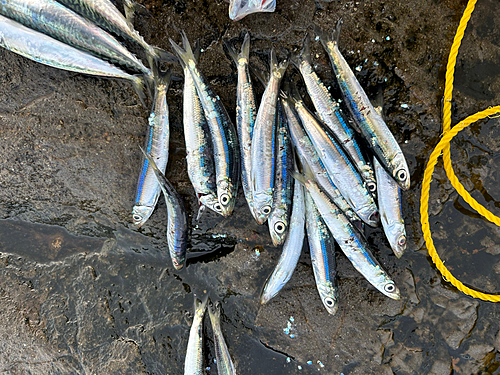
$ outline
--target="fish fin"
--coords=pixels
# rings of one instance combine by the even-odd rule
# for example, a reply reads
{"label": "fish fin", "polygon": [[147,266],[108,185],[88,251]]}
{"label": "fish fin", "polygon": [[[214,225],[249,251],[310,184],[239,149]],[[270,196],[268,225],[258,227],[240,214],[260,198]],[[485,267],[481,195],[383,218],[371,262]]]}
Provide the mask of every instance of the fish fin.
{"label": "fish fin", "polygon": [[220,320],[221,313],[220,306],[220,302],[218,301],[217,300],[214,304],[209,298],[208,305],[208,310],[211,322],[212,322],[212,326],[213,326],[215,322],[219,322]]}
{"label": "fish fin", "polygon": [[146,95],[145,93],[146,87],[150,88],[149,87],[150,82],[148,77],[146,76],[136,76],[134,77],[138,78],[131,82],[143,106],[146,107]]}
{"label": "fish fin", "polygon": [[320,41],[324,48],[328,51],[328,43],[330,42],[336,45],[338,44],[341,28],[342,23],[342,19],[339,19],[334,30],[333,30],[331,35],[330,35],[325,31],[318,26],[314,24],[314,30],[318,37],[319,37]]}
{"label": "fish fin", "polygon": [[163,63],[174,63],[178,62],[178,58],[173,54],[161,48],[153,46],[150,46],[150,48],[145,50],[148,62],[151,69],[156,65],[160,65]]}
{"label": "fish fin", "polygon": [[135,15],[135,9],[136,5],[133,1],[129,0],[124,0],[124,4],[125,17],[129,25],[132,25]]}
{"label": "fish fin", "polygon": [[229,42],[224,42],[224,46],[225,46],[228,53],[235,63],[237,66],[238,64],[239,57],[236,51],[233,47],[233,46],[228,43]]}
{"label": "fish fin", "polygon": [[278,64],[276,55],[274,51],[274,49],[271,50],[270,59],[270,63],[271,73],[272,75],[276,75],[279,77],[283,77],[284,74],[287,68],[289,63],[289,59],[285,59],[285,60]]}
{"label": "fish fin", "polygon": [[262,85],[265,88],[267,85],[268,77],[268,73],[263,71],[259,71],[257,70],[252,66],[250,66],[250,70],[251,72],[257,79]]}
{"label": "fish fin", "polygon": [[306,33],[306,34],[303,41],[303,47],[300,52],[292,54],[291,53],[290,60],[294,66],[295,65],[300,71],[299,65],[300,66],[301,61],[305,61],[309,64],[311,65],[312,64],[310,54],[311,56],[310,43],[310,37],[309,33]]}
{"label": "fish fin", "polygon": [[187,37],[184,31],[181,31],[182,41],[183,39],[183,45],[185,49],[183,49],[171,39],[170,38],[170,42],[174,50],[178,56],[182,66],[183,66],[187,65],[190,60],[192,60],[196,63],[197,61],[193,53],[191,46]]}
{"label": "fish fin", "polygon": [[338,45],[338,43],[341,31],[343,20],[340,18],[337,22],[335,29],[332,32],[332,41]]}
{"label": "fish fin", "polygon": [[153,74],[155,78],[155,87],[160,86],[164,86],[168,91],[168,88],[172,79],[171,70],[172,72],[171,68],[169,68],[165,71],[161,70],[159,65],[157,64],[152,67]]}
{"label": "fish fin", "polygon": [[292,171],[292,175],[301,185],[306,186],[307,181],[305,177],[297,171],[293,170],[295,171]]}
{"label": "fish fin", "polygon": [[241,48],[240,57],[245,58],[248,60],[249,59],[250,47],[250,33],[247,31],[246,30],[243,42]]}
{"label": "fish fin", "polygon": [[201,217],[206,208],[207,207],[200,202],[200,205],[196,219],[197,221],[200,220]]}
{"label": "fish fin", "polygon": [[199,310],[201,310],[203,315],[205,312],[209,298],[208,299],[208,294],[204,294],[201,299],[196,297],[195,299],[194,306],[195,312]]}

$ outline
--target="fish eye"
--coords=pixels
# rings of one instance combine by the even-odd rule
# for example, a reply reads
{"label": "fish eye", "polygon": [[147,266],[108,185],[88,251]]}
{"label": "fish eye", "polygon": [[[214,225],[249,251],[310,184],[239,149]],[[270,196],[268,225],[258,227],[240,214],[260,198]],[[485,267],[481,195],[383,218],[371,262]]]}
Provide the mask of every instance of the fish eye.
{"label": "fish eye", "polygon": [[376,183],[372,182],[369,182],[367,185],[368,190],[371,192],[375,192],[377,188]]}
{"label": "fish eye", "polygon": [[271,211],[271,207],[267,205],[262,208],[262,212],[266,215],[268,215]]}
{"label": "fish eye", "polygon": [[142,217],[138,214],[133,214],[133,220],[136,222],[140,222],[142,219]]}
{"label": "fish eye", "polygon": [[222,194],[220,197],[220,201],[223,205],[227,205],[229,203],[230,199],[229,195],[227,194]]}
{"label": "fish eye", "polygon": [[397,176],[398,180],[403,181],[405,181],[407,178],[407,174],[405,170],[404,169],[400,169],[402,170],[397,171]]}
{"label": "fish eye", "polygon": [[274,226],[274,229],[276,233],[280,234],[284,233],[285,229],[286,228],[284,223],[280,221],[281,222],[276,222]]}
{"label": "fish eye", "polygon": [[384,286],[384,290],[389,293],[391,293],[395,292],[396,288],[394,284],[390,283]]}
{"label": "fish eye", "polygon": [[330,297],[326,297],[324,301],[327,306],[330,307],[334,306],[334,300]]}
{"label": "fish eye", "polygon": [[398,245],[403,246],[406,244],[406,237],[404,236],[400,236],[398,240]]}
{"label": "fish eye", "polygon": [[215,203],[217,204],[214,204],[213,208],[214,206],[214,208],[217,212],[221,212],[222,210],[221,205],[219,203]]}

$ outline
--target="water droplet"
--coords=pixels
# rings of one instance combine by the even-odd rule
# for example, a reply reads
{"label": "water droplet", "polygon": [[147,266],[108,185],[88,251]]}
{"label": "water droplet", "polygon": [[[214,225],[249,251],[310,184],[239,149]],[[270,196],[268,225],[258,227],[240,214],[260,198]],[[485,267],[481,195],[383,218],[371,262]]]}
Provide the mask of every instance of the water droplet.
{"label": "water droplet", "polygon": [[362,66],[360,65],[356,67],[355,66],[355,70],[359,72],[362,70]]}
{"label": "water droplet", "polygon": [[402,107],[400,108],[408,109],[409,108],[408,104],[404,103],[400,105]]}
{"label": "water droplet", "polygon": [[388,37],[385,38],[387,41],[390,40],[390,36],[386,36]]}
{"label": "water droplet", "polygon": [[289,357],[287,357],[286,360],[287,363],[290,363],[291,362],[291,358]]}
{"label": "water droplet", "polygon": [[307,361],[308,366],[309,365],[312,365],[312,361]]}

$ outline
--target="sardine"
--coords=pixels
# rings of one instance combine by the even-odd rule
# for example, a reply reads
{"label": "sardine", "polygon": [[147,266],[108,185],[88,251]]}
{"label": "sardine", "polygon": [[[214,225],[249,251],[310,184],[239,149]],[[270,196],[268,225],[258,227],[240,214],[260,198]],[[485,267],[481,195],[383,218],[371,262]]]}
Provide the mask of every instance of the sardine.
{"label": "sardine", "polygon": [[306,187],[314,201],[318,210],[336,241],[344,253],[351,262],[357,271],[361,273],[373,286],[386,296],[396,300],[400,300],[400,292],[394,282],[373,256],[366,241],[357,231],[345,216],[335,204],[329,200],[325,193],[321,191],[317,185],[311,177],[311,173],[307,164],[304,164],[306,177],[294,172],[294,177]]}
{"label": "sardine", "polygon": [[340,19],[330,39],[322,30],[316,30],[325,49],[329,55],[332,67],[343,95],[346,104],[350,112],[359,131],[371,148],[381,164],[395,180],[404,191],[410,188],[410,173],[403,153],[398,143],[382,118],[374,108],[363,89],[357,80],[354,74],[338,48],[338,41],[342,22]]}
{"label": "sardine", "polygon": [[272,274],[266,282],[261,295],[261,303],[264,304],[274,297],[285,285],[291,277],[294,271],[301,254],[303,246],[305,234],[305,204],[303,188],[299,182],[295,180],[294,185],[294,194],[292,204],[292,210],[290,226],[282,251],[280,258]]}
{"label": "sardine", "polygon": [[213,91],[208,82],[197,67],[195,58],[186,35],[182,32],[183,44],[186,50],[183,49],[170,39],[170,41],[175,51],[179,57],[182,65],[187,67],[191,74],[204,110],[210,131],[213,147],[215,163],[217,194],[218,200],[222,207],[222,216],[228,216],[232,213],[235,204],[239,177],[239,149],[236,131],[219,97]]}
{"label": "sardine", "polygon": [[290,214],[292,205],[293,187],[294,182],[291,173],[293,169],[293,151],[289,132],[286,119],[282,105],[278,101],[278,126],[276,148],[277,146],[276,157],[276,171],[272,210],[268,220],[269,229],[272,241],[275,246],[281,245],[285,240],[288,229]]}
{"label": "sardine", "polygon": [[174,268],[178,270],[183,268],[186,259],[187,239],[187,216],[182,199],[171,183],[166,178],[162,172],[157,167],[151,155],[146,153],[141,148],[153,170],[163,193],[167,207],[168,216],[167,231],[167,240],[170,254]]}
{"label": "sardine", "polygon": [[207,305],[207,297],[205,297],[203,301],[197,298],[195,300],[195,304],[193,322],[191,326],[185,360],[184,371],[184,375],[202,375],[205,373],[203,365],[203,321],[204,315]]}
{"label": "sardine", "polygon": [[[271,73],[268,83],[261,100],[257,114],[253,131],[251,153],[251,179],[253,199],[254,216],[259,224],[263,224],[268,218],[272,209],[275,172],[275,152],[276,112],[277,100],[279,93],[279,86],[288,64],[287,60],[278,65],[274,50],[271,50]],[[257,169],[253,166],[259,166]]]}
{"label": "sardine", "polygon": [[[166,97],[170,81],[171,73],[169,69],[166,73],[160,72],[157,73],[158,81],[155,87],[155,94],[152,109],[148,121],[145,148],[146,152],[152,156],[155,161],[156,165],[161,172],[165,174],[166,166],[168,161],[170,128],[169,130],[169,110]],[[142,166],[138,181],[135,203],[132,212],[132,216],[133,222],[137,227],[141,227],[151,215],[156,205],[160,192],[160,186],[155,175],[153,168],[148,161],[147,158],[143,158]]]}
{"label": "sardine", "polygon": [[212,147],[212,141],[210,137],[210,133],[204,111],[190,72],[187,66],[184,66],[183,114],[184,133],[186,148],[186,158],[188,175],[195,191],[200,205],[198,219],[206,206],[215,212],[222,215],[222,208],[217,198],[217,191],[214,159]]}
{"label": "sardine", "polygon": [[217,366],[217,370],[219,375],[232,375],[236,374],[235,368],[228,350],[222,331],[220,321],[220,317],[221,313],[220,308],[220,302],[216,302],[215,306],[210,301],[208,305],[208,310],[214,336],[214,343],[216,355]]}
{"label": "sardine", "polygon": [[321,299],[325,307],[330,314],[334,315],[338,308],[338,294],[336,265],[335,254],[335,241],[317,208],[309,192],[305,191],[306,213],[306,226],[312,264],[314,274],[317,288]]}
{"label": "sardine", "polygon": [[100,76],[126,79],[132,83],[142,102],[144,102],[144,81],[142,77],[129,74],[111,64],[88,53],[77,49],[44,34],[26,27],[15,21],[0,15],[0,46],[37,62],[60,69],[81,73]]}
{"label": "sardine", "polygon": [[295,108],[301,119],[302,123],[322,162],[328,174],[345,199],[361,219],[370,226],[376,226],[378,222],[378,213],[376,205],[364,182],[361,178],[351,162],[338,144],[334,139],[330,138],[321,125],[305,106],[298,94],[292,91],[291,94],[290,104],[294,104]]}
{"label": "sardine", "polygon": [[30,28],[43,33],[62,42],[107,60],[143,73],[152,80],[152,72],[146,67],[111,35],[89,21],[54,0],[0,0],[0,14],[10,18]]}
{"label": "sardine", "polygon": [[245,197],[251,212],[254,215],[252,190],[251,185],[251,146],[253,130],[257,111],[256,101],[249,69],[249,60],[250,36],[247,31],[242,45],[240,55],[236,53],[232,46],[226,44],[229,53],[235,62],[238,70],[237,98],[236,115],[236,123],[239,140],[241,163],[241,181]]}
{"label": "sardine", "polygon": [[323,122],[333,133],[341,147],[346,151],[365,182],[369,191],[373,193],[376,191],[376,183],[373,170],[367,162],[362,153],[353,131],[344,119],[338,103],[333,100],[328,90],[324,85],[314,70],[310,58],[310,50],[309,35],[307,35],[304,41],[304,46],[300,54],[295,57],[292,60],[300,71],[304,80],[309,95],[316,109],[318,116]]}
{"label": "sardine", "polygon": [[[123,16],[123,15],[110,0],[57,0],[57,1],[78,14],[92,21],[105,30],[128,40],[136,43],[143,48],[147,56],[151,68],[157,64],[156,60],[163,59],[169,54],[159,48],[149,45],[143,38],[134,28],[131,22]],[[132,11],[130,9],[131,5],[131,1],[125,1],[124,4],[126,13],[131,15]]]}
{"label": "sardine", "polygon": [[401,190],[399,186],[380,164],[376,158],[374,158],[374,165],[378,186],[380,186],[378,197],[378,202],[382,224],[385,234],[394,253],[399,258],[402,256],[406,248],[406,232],[402,215],[401,200]]}
{"label": "sardine", "polygon": [[283,107],[285,111],[292,140],[300,160],[306,160],[310,167],[316,181],[321,188],[342,211],[350,220],[355,221],[361,220],[344,198],[338,189],[328,175],[309,137],[305,132],[301,124],[300,119],[294,108],[294,106],[282,98],[280,98]]}

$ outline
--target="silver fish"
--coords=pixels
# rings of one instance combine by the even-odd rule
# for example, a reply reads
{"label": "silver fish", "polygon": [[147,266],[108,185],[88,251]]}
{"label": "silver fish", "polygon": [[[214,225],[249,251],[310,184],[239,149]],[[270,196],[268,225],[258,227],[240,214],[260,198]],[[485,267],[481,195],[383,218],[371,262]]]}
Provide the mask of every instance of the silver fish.
{"label": "silver fish", "polygon": [[301,119],[302,123],[322,162],[328,174],[345,199],[361,219],[370,226],[376,226],[378,222],[378,213],[376,205],[372,197],[358,173],[348,158],[338,144],[333,139],[329,137],[315,117],[308,110],[298,95],[292,92],[293,96],[291,100]]}
{"label": "silver fish", "polygon": [[271,50],[271,73],[258,110],[253,131],[251,153],[251,178],[253,201],[254,216],[259,224],[263,224],[268,218],[272,209],[275,172],[275,144],[276,122],[276,112],[277,100],[279,93],[279,86],[288,64],[287,60],[278,65],[274,50]]}
{"label": "silver fish", "polygon": [[152,72],[146,67],[131,53],[112,36],[88,20],[82,17],[54,0],[0,0],[0,14],[15,20],[30,28],[45,34],[74,47],[91,53],[99,57],[143,73],[152,80]]}
{"label": "silver fish", "polygon": [[361,220],[344,198],[338,189],[328,175],[309,137],[305,132],[301,124],[300,119],[294,108],[294,106],[282,98],[280,98],[281,102],[286,114],[292,140],[300,160],[306,160],[310,167],[316,181],[321,188],[342,211],[350,220],[355,221]]}
{"label": "silver fish", "polygon": [[399,186],[380,164],[376,158],[374,158],[374,165],[377,181],[380,187],[378,195],[378,202],[382,225],[387,238],[392,249],[395,255],[400,258],[406,249],[406,232],[402,215],[401,200],[401,190]]}
{"label": "silver fish", "polygon": [[[125,18],[122,14],[110,0],[57,0],[57,1],[78,14],[92,21],[105,30],[125,38],[138,44],[145,50],[150,66],[156,65],[156,60],[165,58],[166,52],[156,47],[150,46],[135,29],[129,19]],[[132,1],[125,1],[124,3],[126,14],[131,14],[134,12],[130,9],[132,6]]]}
{"label": "silver fish", "polygon": [[369,282],[384,295],[396,300],[400,300],[400,292],[394,282],[373,256],[370,251],[367,243],[345,216],[328,198],[325,193],[321,191],[317,185],[313,180],[307,165],[305,163],[305,170],[306,176],[299,175],[295,173],[294,177],[300,181],[307,188],[328,228],[344,253],[351,262],[357,271],[361,273],[365,278]]}
{"label": "silver fish", "polygon": [[210,131],[213,147],[215,162],[217,193],[218,200],[222,207],[222,216],[228,216],[232,213],[235,204],[239,177],[239,149],[236,131],[219,97],[215,94],[205,78],[196,65],[196,61],[185,33],[182,33],[183,44],[186,49],[185,51],[179,46],[171,40],[170,41],[175,51],[179,57],[182,65],[187,67],[191,74],[204,110]]}
{"label": "silver fish", "polygon": [[144,98],[144,81],[142,77],[129,74],[111,64],[96,57],[88,53],[77,49],[39,32],[26,27],[19,23],[10,19],[0,15],[0,46],[37,62],[60,69],[81,73],[100,76],[128,79],[132,84],[143,102]]}
{"label": "silver fish", "polygon": [[353,118],[358,130],[372,149],[375,155],[382,165],[401,187],[404,191],[410,188],[410,175],[406,160],[398,143],[382,118],[374,108],[363,89],[357,80],[354,74],[338,48],[338,42],[340,31],[341,21],[340,19],[330,39],[325,33],[318,29],[316,30],[325,49],[329,55],[331,64],[344,98],[346,104]]}
{"label": "silver fish", "polygon": [[205,372],[203,366],[203,320],[208,298],[205,297],[203,301],[197,298],[195,300],[195,312],[192,325],[191,326],[185,360],[184,371],[184,375],[203,375]]}
{"label": "silver fish", "polygon": [[303,188],[299,182],[295,180],[294,187],[294,193],[292,207],[291,221],[287,237],[283,246],[282,253],[273,272],[265,284],[261,297],[261,303],[264,304],[274,297],[285,285],[291,277],[294,271],[301,254],[303,246],[305,234],[305,205]]}
{"label": "silver fish", "polygon": [[282,105],[278,101],[278,126],[276,148],[277,146],[276,157],[276,167],[275,185],[273,197],[273,204],[271,213],[268,219],[268,222],[271,238],[275,246],[281,245],[285,240],[288,227],[292,204],[293,188],[293,178],[291,174],[293,167],[293,152],[290,135],[288,129],[287,123]]}
{"label": "silver fish", "polygon": [[255,96],[249,70],[249,60],[250,36],[247,31],[242,45],[239,56],[230,45],[226,44],[229,53],[235,62],[238,70],[237,98],[236,117],[236,122],[240,148],[241,162],[241,181],[245,197],[251,212],[254,215],[252,190],[251,185],[251,149],[252,137],[257,111]]}
{"label": "silver fish", "polygon": [[300,54],[291,60],[296,64],[301,73],[310,97],[316,109],[318,116],[333,133],[341,147],[346,151],[365,182],[369,191],[373,193],[376,191],[376,183],[373,170],[365,159],[357,142],[353,131],[345,121],[339,107],[338,103],[333,100],[328,90],[324,85],[314,70],[310,58],[310,51],[309,36],[307,35],[304,42],[304,46]]}
{"label": "silver fish", "polygon": [[231,358],[225,341],[222,332],[220,321],[220,317],[221,313],[220,308],[220,302],[216,302],[215,307],[210,301],[208,305],[208,310],[211,322],[214,335],[214,343],[216,355],[217,365],[217,370],[219,375],[232,375],[236,374],[235,368]]}
{"label": "silver fish", "polygon": [[183,204],[182,199],[170,182],[166,178],[164,175],[157,167],[152,156],[146,153],[141,149],[143,152],[152,168],[164,195],[168,213],[167,234],[167,240],[170,254],[174,268],[178,270],[183,268],[186,260],[187,238],[187,215]]}
{"label": "silver fish", "polygon": [[[170,128],[169,130],[169,110],[166,98],[171,76],[170,70],[165,73],[161,72],[157,73],[158,81],[155,87],[155,92],[152,110],[148,119],[148,127],[146,137],[145,151],[149,154],[151,154],[159,170],[164,174],[168,160]],[[145,157],[144,157],[139,177],[137,187],[135,202],[132,212],[132,217],[134,225],[140,227],[148,220],[155,208],[160,192],[160,186],[155,175],[153,168]]]}
{"label": "silver fish", "polygon": [[309,192],[305,191],[306,211],[306,226],[312,264],[314,274],[317,288],[321,299],[325,307],[330,314],[334,315],[338,308],[338,294],[336,265],[335,254],[335,241],[317,208]]}
{"label": "silver fish", "polygon": [[206,206],[218,214],[222,214],[222,208],[217,197],[217,192],[214,159],[210,134],[201,101],[197,93],[189,68],[185,65],[184,70],[183,112],[184,138],[185,136],[187,169],[189,177],[197,196],[200,206],[198,219]]}

